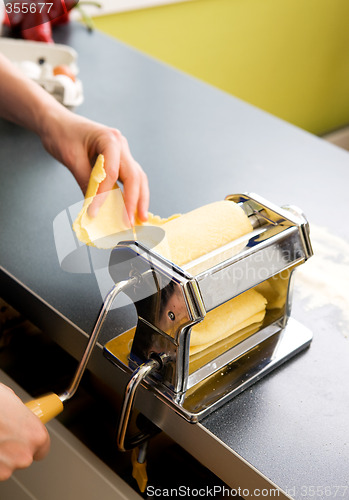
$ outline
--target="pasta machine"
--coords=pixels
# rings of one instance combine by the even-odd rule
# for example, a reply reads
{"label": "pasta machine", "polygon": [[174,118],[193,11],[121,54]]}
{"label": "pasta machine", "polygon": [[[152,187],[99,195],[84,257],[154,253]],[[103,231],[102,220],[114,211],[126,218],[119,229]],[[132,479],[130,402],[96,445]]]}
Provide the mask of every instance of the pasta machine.
{"label": "pasta machine", "polygon": [[[136,326],[108,341],[104,347],[104,355],[124,373],[129,373],[129,381],[126,387],[117,436],[118,448],[124,450],[135,447],[137,442],[146,442],[148,431],[126,444],[126,434],[138,385],[143,384],[163,402],[189,422],[195,423],[309,345],[313,336],[310,331],[290,317],[292,292],[293,272],[298,265],[306,261],[312,254],[308,222],[299,209],[292,206],[279,208],[257,195],[240,194],[227,196],[227,200],[239,204],[251,222],[251,232],[180,267],[139,241],[122,241],[115,246],[110,254],[109,269],[114,285],[104,301],[87,346],[70,386],[60,396],[52,393],[26,404],[45,422],[63,410],[63,404],[75,394],[107,315],[120,291],[126,293],[137,309],[138,319]],[[220,341],[190,356],[190,340],[192,328],[203,320],[208,312],[253,288],[268,296],[267,310],[263,320],[244,327],[239,331],[227,335]]]}
{"label": "pasta machine", "polygon": [[[311,332],[290,317],[293,274],[293,270],[312,255],[308,222],[299,209],[291,206],[282,208],[275,206],[257,195],[237,194],[225,198],[240,205],[252,223],[253,229],[251,233],[180,268],[138,241],[120,242],[111,252],[109,270],[115,284],[104,304],[101,317],[106,314],[117,293],[123,291],[131,298],[137,310],[138,320],[136,327],[110,340],[104,347],[104,355],[130,377],[126,390],[118,434],[118,445],[123,450],[127,426],[137,386],[142,383],[159,398],[188,421],[197,422],[231,398],[309,345],[312,338]],[[189,348],[192,327],[203,320],[206,314],[227,301],[252,288],[267,285],[277,299],[269,307],[262,323],[252,325],[237,335],[229,337],[206,351],[190,356]]]}

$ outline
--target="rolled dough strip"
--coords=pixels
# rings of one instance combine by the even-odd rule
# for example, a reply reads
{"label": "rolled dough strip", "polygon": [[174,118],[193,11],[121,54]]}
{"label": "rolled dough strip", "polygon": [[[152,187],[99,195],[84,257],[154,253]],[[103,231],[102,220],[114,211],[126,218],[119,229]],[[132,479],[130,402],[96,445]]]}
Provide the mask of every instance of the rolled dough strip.
{"label": "rolled dough strip", "polygon": [[192,328],[190,344],[190,354],[194,354],[200,350],[206,348],[213,343],[217,342],[230,335],[254,323],[262,321],[265,315],[266,303],[266,299],[259,293],[254,290],[249,290],[207,313],[204,320]]}
{"label": "rolled dough strip", "polygon": [[[216,249],[221,247],[252,231],[252,226],[248,218],[240,206],[231,201],[226,200],[222,200],[198,208],[179,217],[164,223],[161,227],[165,232],[165,243],[161,242],[154,250],[168,258],[177,265],[181,266],[197,259]],[[166,255],[168,247],[171,255]]]}
{"label": "rolled dough strip", "polygon": [[[245,339],[249,337],[260,329],[262,322],[256,322],[230,335],[225,338],[207,346],[200,346],[190,349],[189,369],[189,373],[192,373],[202,366],[208,363],[220,355],[238,344]],[[202,349],[197,351],[196,349]]]}
{"label": "rolled dough strip", "polygon": [[267,309],[278,309],[284,307],[286,303],[287,293],[288,293],[289,281],[292,271],[295,267],[291,267],[291,268],[283,270],[282,272],[272,277],[256,286],[255,289],[264,296],[267,300]]}

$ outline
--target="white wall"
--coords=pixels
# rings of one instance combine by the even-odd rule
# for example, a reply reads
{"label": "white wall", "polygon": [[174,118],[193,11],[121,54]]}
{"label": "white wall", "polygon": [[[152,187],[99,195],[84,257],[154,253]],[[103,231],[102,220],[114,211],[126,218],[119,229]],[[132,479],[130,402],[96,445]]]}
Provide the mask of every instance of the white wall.
{"label": "white wall", "polygon": [[175,3],[179,3],[179,1],[191,1],[189,0],[125,0],[98,0],[101,5],[102,3],[102,10],[95,7],[83,6],[90,15],[95,16],[124,11],[152,7],[160,5]]}

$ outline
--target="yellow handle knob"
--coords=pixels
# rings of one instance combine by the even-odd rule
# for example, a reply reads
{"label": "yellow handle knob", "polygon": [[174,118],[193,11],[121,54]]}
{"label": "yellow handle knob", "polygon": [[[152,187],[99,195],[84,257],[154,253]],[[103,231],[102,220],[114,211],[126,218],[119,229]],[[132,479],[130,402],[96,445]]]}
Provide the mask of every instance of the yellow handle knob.
{"label": "yellow handle knob", "polygon": [[50,393],[46,395],[36,399],[30,401],[26,403],[27,408],[31,410],[44,424],[51,420],[63,411],[63,404],[59,396],[53,393]]}
{"label": "yellow handle knob", "polygon": [[133,478],[137,481],[138,487],[143,494],[145,490],[148,482],[148,477],[146,469],[147,465],[146,461],[142,463],[138,463],[138,455],[139,449],[138,447],[134,449],[133,448],[131,457],[132,467],[132,474]]}

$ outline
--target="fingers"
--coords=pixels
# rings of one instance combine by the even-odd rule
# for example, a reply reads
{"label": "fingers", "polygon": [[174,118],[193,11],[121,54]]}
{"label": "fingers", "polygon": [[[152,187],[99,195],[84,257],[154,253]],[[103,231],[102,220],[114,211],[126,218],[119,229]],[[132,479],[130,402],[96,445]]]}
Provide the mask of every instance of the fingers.
{"label": "fingers", "polygon": [[148,217],[149,197],[149,189],[147,177],[139,164],[133,159],[126,139],[123,136],[122,141],[121,159],[120,172],[120,179],[122,180],[124,187],[124,198],[126,209],[132,225],[134,225],[134,217],[136,212],[142,221],[146,221]]}
{"label": "fingers", "polygon": [[[16,440],[9,440],[0,444],[0,482],[9,479],[14,471],[18,469],[24,469],[30,466],[33,462],[33,460],[41,460],[46,456],[49,450],[49,439],[45,440],[45,445],[40,445],[37,452],[33,453],[32,448],[32,444],[21,440]],[[33,444],[34,448],[36,446],[34,442]]]}
{"label": "fingers", "polygon": [[136,163],[133,159],[129,150],[128,145],[125,139],[123,139],[123,144],[120,171],[120,177],[124,186],[124,200],[126,209],[131,225],[133,226],[135,222],[135,215],[139,198],[141,186],[139,171]]}
{"label": "fingers", "polygon": [[17,396],[7,387],[0,385],[0,405],[1,409],[0,416],[0,480],[8,479],[15,470],[25,468],[31,465],[33,460],[39,460],[45,457],[49,450],[50,444],[50,439],[46,428],[36,416],[30,412]]}
{"label": "fingers", "polygon": [[33,452],[33,460],[37,461],[42,459],[48,454],[50,447],[50,439],[49,434],[46,427],[42,423],[38,417],[29,410],[30,417],[34,417],[30,423],[31,427],[29,428],[30,432],[31,440],[31,444]]}
{"label": "fingers", "polygon": [[5,392],[7,392],[13,395],[19,399],[16,395],[12,388],[11,388],[0,382],[0,395],[2,391],[3,392],[7,393]]}
{"label": "fingers", "polygon": [[106,198],[109,191],[113,189],[119,176],[120,166],[121,144],[121,133],[116,130],[107,134],[101,145],[98,149],[104,156],[104,166],[106,173],[106,177],[104,181],[102,181],[97,192],[98,196],[95,196],[88,210],[88,214],[92,217],[95,217]]}
{"label": "fingers", "polygon": [[145,223],[148,219],[149,200],[150,196],[149,188],[148,179],[146,175],[142,169],[141,170],[141,178],[140,193],[138,203],[138,208],[137,208],[140,219]]}
{"label": "fingers", "polygon": [[33,460],[37,461],[41,460],[46,457],[50,449],[50,438],[47,430],[45,426],[42,425],[42,427],[40,430],[39,434],[36,435],[36,442],[35,444],[36,450],[33,455]]}
{"label": "fingers", "polygon": [[147,177],[142,169],[132,156],[126,139],[118,130],[109,129],[103,134],[103,139],[99,141],[96,151],[104,155],[106,176],[105,180],[101,182],[97,195],[89,207],[88,212],[90,216],[95,217],[106,198],[110,190],[114,188],[116,182],[119,178],[124,186],[124,200],[128,218],[130,225],[134,225],[136,212],[142,221],[146,221],[148,217],[149,195],[149,189]]}

